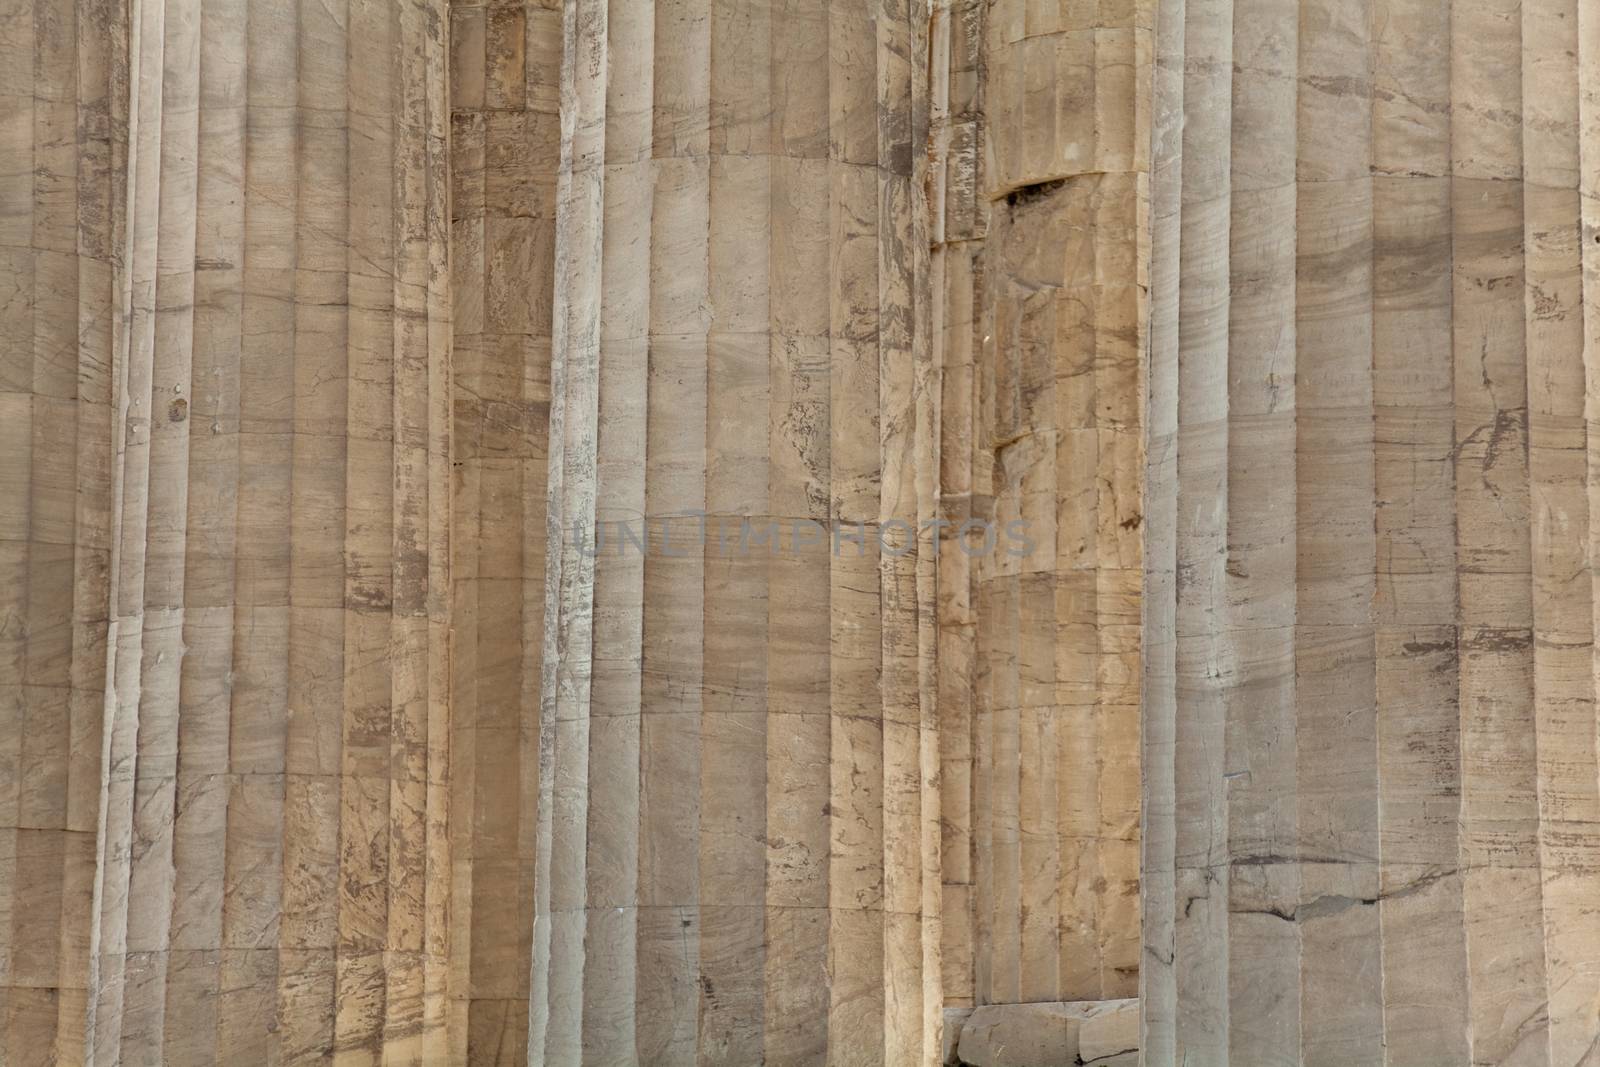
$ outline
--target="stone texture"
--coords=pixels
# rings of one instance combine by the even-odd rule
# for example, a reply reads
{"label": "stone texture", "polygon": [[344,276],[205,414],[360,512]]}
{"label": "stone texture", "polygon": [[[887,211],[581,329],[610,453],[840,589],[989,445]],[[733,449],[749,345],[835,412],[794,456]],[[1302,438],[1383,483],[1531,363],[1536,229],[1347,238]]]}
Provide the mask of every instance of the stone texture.
{"label": "stone texture", "polygon": [[1140,1023],[1139,1002],[1135,997],[1103,1003],[1084,1019],[1079,1027],[1078,1056],[1083,1063],[1092,1065],[1113,1064],[1131,1056],[1130,1063],[1136,1060],[1139,1047]]}
{"label": "stone texture", "polygon": [[1135,224],[1142,210],[1142,178],[1127,174],[1086,176],[997,207],[987,241],[983,437],[993,469],[993,523],[1002,529],[1021,522],[1031,544],[1028,552],[984,555],[978,560],[978,754],[975,846],[979,859],[977,970],[979,1002],[1001,1003],[1132,994],[1137,983],[1137,751],[1139,575],[1141,531],[1140,345],[1143,299]]}
{"label": "stone texture", "polygon": [[989,467],[979,441],[979,363],[982,346],[982,249],[988,226],[989,204],[981,190],[982,96],[982,43],[985,7],[981,0],[966,0],[935,6],[932,29],[930,172],[933,192],[929,225],[931,309],[939,355],[939,517],[942,521],[937,580],[937,700],[939,720],[941,838],[941,982],[946,1005],[975,1004],[976,866],[974,827],[974,777],[978,698],[977,561],[961,549],[963,524],[990,521]]}
{"label": "stone texture", "polygon": [[454,0],[450,8],[452,339],[452,574],[451,808],[461,814],[452,824],[451,989],[453,1040],[470,1064],[526,1064],[539,780],[539,677],[543,647],[551,313],[553,305],[556,182],[560,150],[559,91],[562,35],[560,6],[540,3],[490,4]]}
{"label": "stone texture", "polygon": [[[939,1054],[938,799],[932,533],[915,531],[935,513],[936,378],[926,299],[927,24],[909,4],[851,7],[579,0],[566,8],[562,100],[567,102],[557,204],[547,604],[529,1062],[934,1064]],[[776,523],[781,549],[737,549],[741,526]],[[865,525],[866,537],[832,548],[834,524]],[[628,547],[623,525],[650,548]]]}
{"label": "stone texture", "polygon": [[109,685],[95,925],[97,978],[88,1056],[93,1063],[189,1063],[442,1058],[445,1054],[449,461],[446,129],[442,3],[248,4],[226,0],[148,0],[134,5],[125,338],[114,359],[117,404]]}
{"label": "stone texture", "polygon": [[1600,809],[1594,730],[1591,424],[1595,289],[1596,34],[1594,6],[1570,0],[1439,4],[1431,0],[1162,2],[1155,85],[1150,448],[1145,618],[1144,1053],[1146,1063],[1573,1064],[1591,1058],[1600,1026],[1593,950],[1598,943],[1593,826]]}
{"label": "stone texture", "polygon": [[248,4],[226,0],[144,0],[126,5],[40,0],[5,5],[5,224],[6,328],[8,418],[0,481],[30,500],[16,538],[23,622],[19,683],[4,695],[8,811],[0,891],[5,917],[1,1058],[16,1064],[391,1062],[445,1059],[446,759],[449,317],[443,4]]}
{"label": "stone texture", "polygon": [[[1142,991],[1145,1063],[1572,1064],[1592,1059],[1600,1029],[1592,492],[1600,18],[1588,0],[935,0],[655,0],[0,0],[0,1061],[9,1064],[935,1064],[949,1043],[968,1062],[1129,1062],[1133,1008],[1062,1004]],[[1019,556],[962,552],[967,520],[1026,521],[1036,548]],[[787,530],[786,551],[729,554],[718,533],[743,521]],[[793,544],[798,522],[865,524],[857,542]],[[619,524],[643,521],[654,551],[623,551]]]}
{"label": "stone texture", "polygon": [[122,207],[126,200],[129,85],[126,12],[120,3],[23,0],[0,5],[0,1063],[83,1063],[85,1023],[93,991],[92,927],[100,814],[108,601],[111,587],[114,510],[111,495],[115,411],[114,358],[120,339]]}
{"label": "stone texture", "polygon": [[[971,224],[945,211],[945,341],[943,509],[953,528],[941,573],[941,712],[946,776],[966,793],[946,799],[946,994],[955,1004],[1127,997],[1136,991],[1138,967],[1138,715],[1146,261],[1151,10],[1145,3],[1072,7],[1004,2],[985,6],[977,19],[980,104],[977,127],[982,207]],[[974,539],[956,536],[969,517],[1027,532],[1026,551],[966,552]],[[965,139],[952,134],[949,187],[965,193]]]}
{"label": "stone texture", "polygon": [[1139,1024],[1137,999],[1096,1002],[1042,1002],[979,1006],[961,1021],[954,1063],[971,1067],[1071,1067],[1088,1063],[1097,1067],[1137,1061]]}
{"label": "stone texture", "polygon": [[974,1011],[970,1008],[948,1008],[943,1009],[943,1028],[941,1040],[941,1063],[949,1067],[955,1067],[959,1062],[957,1055],[959,1041],[963,1027]]}
{"label": "stone texture", "polygon": [[[1040,3],[1033,0],[994,0],[985,14],[983,71],[985,190],[991,201],[1019,189],[1086,174],[1119,173],[1147,169],[1149,80],[1155,8],[1153,0],[1108,0],[1098,3]],[[1115,240],[1136,239],[1137,228],[1105,234]]]}
{"label": "stone texture", "polygon": [[1083,1005],[1056,1003],[1029,1003],[979,1006],[962,1026],[957,1050],[958,1062],[975,1067],[1050,1067],[1078,1062],[1079,1026],[1086,1013]]}
{"label": "stone texture", "polygon": [[[1103,993],[1131,982],[1130,628],[1138,452],[1136,215],[1141,209],[1140,16],[1009,4],[636,3],[440,0],[14,0],[0,5],[7,59],[3,226],[7,436],[0,477],[19,502],[0,541],[16,595],[5,626],[0,975],[6,1061],[121,1062],[934,1062],[943,1003]],[[758,557],[576,554],[567,530],[641,518],[679,535],[706,522],[865,524],[869,539]],[[1025,569],[958,552],[964,520],[1027,516],[1050,540]],[[1033,612],[1014,594],[1024,572],[1064,596]],[[1033,629],[1068,635],[1061,663]],[[1058,444],[1017,461],[1025,434]]]}

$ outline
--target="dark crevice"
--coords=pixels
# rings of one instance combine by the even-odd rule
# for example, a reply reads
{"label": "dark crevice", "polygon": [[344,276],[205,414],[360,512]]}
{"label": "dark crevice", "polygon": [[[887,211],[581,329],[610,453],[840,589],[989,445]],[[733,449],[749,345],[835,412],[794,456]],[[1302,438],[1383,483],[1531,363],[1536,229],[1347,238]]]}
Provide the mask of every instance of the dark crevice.
{"label": "dark crevice", "polygon": [[1066,184],[1067,179],[1063,178],[1020,186],[1007,193],[1005,198],[1008,205],[1012,209],[1044,199]]}

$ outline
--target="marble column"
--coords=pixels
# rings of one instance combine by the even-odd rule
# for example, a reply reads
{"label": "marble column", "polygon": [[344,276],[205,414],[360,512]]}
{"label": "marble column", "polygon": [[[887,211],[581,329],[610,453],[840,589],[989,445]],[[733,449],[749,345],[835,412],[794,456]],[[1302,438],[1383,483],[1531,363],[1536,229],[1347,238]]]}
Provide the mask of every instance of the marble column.
{"label": "marble column", "polygon": [[116,406],[110,606],[111,675],[107,700],[88,1059],[96,1064],[439,1063],[445,1056],[446,921],[449,891],[447,750],[449,346],[444,5],[436,0],[140,0],[132,7],[126,334],[113,359]]}
{"label": "marble column", "polygon": [[0,591],[0,1062],[17,1065],[83,1062],[86,1011],[92,983],[91,947],[106,659],[105,628],[110,575],[113,355],[120,323],[117,269],[121,256],[128,99],[125,13],[120,3],[79,0],[11,0],[0,5]]}
{"label": "marble column", "polygon": [[1589,1061],[1600,1033],[1597,786],[1593,591],[1597,216],[1600,16],[1581,0],[1361,0],[1162,0],[1155,86],[1150,451],[1146,594],[1144,952],[1145,1061],[1149,1064],[1571,1064]]}
{"label": "marble column", "polygon": [[940,0],[931,18],[930,121],[930,288],[940,375],[939,450],[940,534],[937,593],[941,843],[941,985],[945,1007],[964,1008],[974,1004],[974,937],[978,886],[973,817],[974,754],[978,636],[977,558],[962,549],[969,538],[978,545],[977,524],[991,521],[990,465],[978,443],[980,402],[978,353],[983,349],[983,249],[989,226],[989,203],[981,188],[983,131],[983,37],[985,6],[981,0]]}
{"label": "marble column", "polygon": [[[959,42],[981,38],[975,60],[952,53],[952,89],[965,68],[977,66],[976,138],[953,117],[943,262],[947,328],[945,376],[945,510],[954,525],[941,564],[941,639],[947,792],[960,781],[971,802],[948,805],[946,842],[948,1003],[957,1005],[1126,998],[1136,992],[1138,967],[1139,636],[1143,501],[1143,345],[1145,340],[1149,105],[1153,12],[1151,4],[1040,5],[1007,0],[951,20]],[[981,533],[960,537],[960,523],[970,519],[1002,534],[986,551]]]}
{"label": "marble column", "polygon": [[925,287],[926,22],[920,7],[897,0],[860,5],[794,0],[766,5],[723,0],[571,0],[567,2],[553,337],[548,587],[529,1061],[547,1064],[918,1064],[938,1061],[938,747],[935,717],[933,558],[937,394]]}
{"label": "marble column", "polygon": [[525,1064],[538,795],[538,698],[543,644],[547,447],[556,185],[560,145],[559,88],[562,40],[560,4],[533,2],[456,3],[451,5],[453,407],[451,792],[453,876],[451,918],[452,1047],[474,1065]]}

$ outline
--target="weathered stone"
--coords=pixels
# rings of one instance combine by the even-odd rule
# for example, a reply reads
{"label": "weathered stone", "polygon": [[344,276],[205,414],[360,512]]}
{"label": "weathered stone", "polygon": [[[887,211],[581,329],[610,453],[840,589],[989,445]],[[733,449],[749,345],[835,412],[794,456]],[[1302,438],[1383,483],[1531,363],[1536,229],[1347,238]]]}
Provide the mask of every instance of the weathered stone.
{"label": "weathered stone", "polygon": [[940,967],[930,923],[940,907],[935,627],[936,367],[927,305],[927,22],[916,6],[773,5],[723,0],[670,8],[627,0],[575,0],[566,6],[562,170],[556,207],[550,463],[546,630],[528,1061],[552,1067],[591,1062],[933,1064],[939,1053]]}
{"label": "weathered stone", "polygon": [[1161,0],[1155,78],[1144,686],[1143,1051],[1147,1065],[1579,1063],[1592,1058],[1600,1030],[1600,941],[1595,649],[1597,254],[1597,10],[1591,1],[1247,0],[1221,5]]}
{"label": "weathered stone", "polygon": [[972,1067],[1053,1067],[1076,1064],[1078,1060],[1080,1027],[1089,1010],[1085,1005],[1061,1003],[985,1005],[976,1008],[963,1026],[958,1049],[959,1062]]}
{"label": "weathered stone", "polygon": [[[1077,1065],[1175,1065],[1584,1063],[1600,1036],[1595,627],[1600,18],[1591,0],[1306,0],[855,3],[787,0],[0,0],[0,1062],[23,1065],[773,1063]],[[1028,525],[1032,550],[973,554],[963,523]],[[779,551],[728,554],[725,523],[781,527]]]}
{"label": "weathered stone", "polygon": [[[974,518],[1026,528],[1029,546],[966,557],[953,529],[941,563],[941,743],[946,756],[946,993],[956,1004],[1086,1000],[1134,995],[1138,978],[1138,725],[1142,540],[1144,348],[1148,280],[1142,235],[1147,211],[1150,8],[1137,2],[1115,5],[984,4],[975,24],[983,36],[980,122],[987,226],[950,230],[941,261],[946,278],[943,507],[953,525]],[[954,140],[952,173],[966,144]]]}
{"label": "weathered stone", "polygon": [[1134,998],[1114,1001],[1034,1003],[987,1005],[973,1009],[962,1023],[954,1062],[972,1067],[1053,1067],[1091,1063],[1098,1066],[1121,1063],[1130,1052],[1137,1059],[1139,1026],[1138,1001]]}
{"label": "weathered stone", "polygon": [[1121,1057],[1132,1054],[1136,1059],[1139,1046],[1139,1001],[1135,998],[1102,1003],[1090,1014],[1085,1017],[1079,1028],[1079,1058],[1086,1064],[1114,1064]]}
{"label": "weathered stone", "polygon": [[1135,1049],[1092,1061],[1083,1060],[1083,1067],[1137,1067],[1141,1062],[1139,1052]]}
{"label": "weathered stone", "polygon": [[481,0],[451,0],[451,60],[452,470],[451,613],[453,621],[450,735],[451,862],[452,866],[450,1000],[464,1034],[468,1064],[516,1062],[525,1058],[533,930],[533,869],[537,860],[539,678],[543,649],[544,589],[556,187],[560,154],[559,94],[562,12],[536,0],[486,4]]}
{"label": "weathered stone", "polygon": [[958,1063],[957,1052],[961,1031],[966,1021],[974,1013],[972,1008],[945,1008],[943,1012],[943,1029],[941,1047],[941,1063],[949,1067],[953,1067]]}

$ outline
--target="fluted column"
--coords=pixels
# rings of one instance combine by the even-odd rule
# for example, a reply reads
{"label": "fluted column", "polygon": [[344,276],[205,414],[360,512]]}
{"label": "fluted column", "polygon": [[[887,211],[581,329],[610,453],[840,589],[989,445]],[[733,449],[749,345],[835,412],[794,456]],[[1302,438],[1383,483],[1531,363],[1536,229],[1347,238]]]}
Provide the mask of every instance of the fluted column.
{"label": "fluted column", "polygon": [[1600,1035],[1593,829],[1600,812],[1595,720],[1593,547],[1596,209],[1600,20],[1582,2],[1163,0],[1158,21],[1145,698],[1144,1051],[1147,1063],[1573,1064],[1586,1061]]}
{"label": "fluted column", "polygon": [[[925,20],[913,4],[831,5],[820,0],[754,5],[726,0],[571,0],[567,3],[551,412],[549,625],[546,629],[530,1061],[548,1064],[913,1064],[937,1060],[939,890],[931,532],[910,533],[934,516],[934,413],[921,182],[927,125]],[[741,531],[763,534],[776,525],[780,544],[739,545]]]}
{"label": "fluted column", "polygon": [[120,261],[127,127],[126,19],[122,4],[84,0],[15,0],[0,5],[0,518],[0,1062],[17,1065],[82,1062],[91,973],[91,937],[106,657],[105,628],[110,561],[113,350],[121,319],[116,270]]}
{"label": "fluted column", "polygon": [[978,887],[974,827],[974,734],[978,669],[978,560],[967,551],[981,540],[977,525],[991,520],[990,464],[980,441],[979,353],[983,350],[983,253],[991,207],[982,187],[984,6],[981,0],[942,0],[934,6],[931,22],[930,117],[930,291],[940,370],[939,454],[940,532],[937,591],[938,655],[937,667],[940,761],[941,981],[944,1004],[955,1009],[974,1004],[974,941]]}
{"label": "fluted column", "polygon": [[974,863],[973,996],[977,1004],[1122,998],[1136,992],[1138,967],[1139,604],[1143,508],[1143,346],[1146,310],[1146,214],[1152,5],[1037,5],[1017,1],[983,8],[983,171],[980,184],[990,221],[970,302],[975,331],[974,502],[991,531],[1025,530],[1024,538],[1001,537],[991,551],[963,543],[975,602],[974,715],[971,836]]}
{"label": "fluted column", "polygon": [[102,1064],[441,1062],[443,1054],[448,853],[446,842],[449,365],[444,5],[433,0],[142,0],[134,5],[127,344],[117,352],[116,513],[110,616],[114,652],[105,756],[90,1060]]}
{"label": "fluted column", "polygon": [[562,39],[559,3],[456,3],[451,4],[453,406],[451,796],[452,905],[451,910],[452,1052],[474,1065],[525,1064],[538,795],[538,697],[543,643],[547,437],[556,184],[560,146],[559,87]]}

